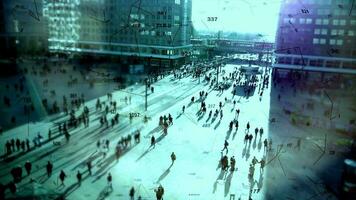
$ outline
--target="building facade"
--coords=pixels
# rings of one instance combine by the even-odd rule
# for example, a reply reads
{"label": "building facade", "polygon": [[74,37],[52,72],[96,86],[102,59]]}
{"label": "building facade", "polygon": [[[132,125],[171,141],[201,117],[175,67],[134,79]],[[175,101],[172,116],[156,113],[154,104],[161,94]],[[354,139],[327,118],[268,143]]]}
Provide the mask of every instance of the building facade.
{"label": "building facade", "polygon": [[26,54],[43,54],[47,52],[47,22],[43,15],[42,9],[43,7],[43,2],[39,0],[2,0],[0,3],[0,44],[1,57],[7,58],[16,57]]}
{"label": "building facade", "polygon": [[148,60],[151,65],[162,65],[167,66],[184,61],[192,46],[190,40],[192,32],[191,18],[192,6],[191,0],[80,0],[45,0],[44,15],[48,18],[49,38],[49,50],[53,52],[69,52],[81,54],[109,55],[123,57],[134,57],[143,60]]}
{"label": "building facade", "polygon": [[276,47],[275,54],[276,60],[274,66],[277,69],[290,69],[310,71],[343,73],[356,74],[356,7],[352,0],[307,0],[303,1],[291,0],[282,1],[277,33],[276,36]]}

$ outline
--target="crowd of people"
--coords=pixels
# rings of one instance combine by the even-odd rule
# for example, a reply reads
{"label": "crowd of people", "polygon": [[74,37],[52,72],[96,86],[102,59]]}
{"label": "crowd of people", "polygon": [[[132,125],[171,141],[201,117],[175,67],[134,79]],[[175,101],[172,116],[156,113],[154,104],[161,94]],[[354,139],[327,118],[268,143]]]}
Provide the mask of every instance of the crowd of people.
{"label": "crowd of people", "polygon": [[[240,108],[237,108],[237,102],[234,98],[237,94],[238,87],[243,87],[245,97],[248,98],[258,88],[258,94],[262,97],[264,89],[268,87],[268,82],[269,78],[267,74],[260,75],[249,75],[242,72],[237,69],[233,72],[226,75],[222,73],[222,80],[219,84],[218,78],[214,78],[210,71],[214,67],[209,65],[202,71],[197,71],[186,66],[179,70],[174,71],[174,78],[179,79],[191,75],[195,78],[200,78],[200,74],[205,74],[205,79],[206,85],[210,85],[208,91],[203,90],[199,92],[199,97],[193,96],[189,104],[182,107],[182,114],[191,105],[198,102],[200,106],[197,113],[197,117],[203,117],[207,112],[209,120],[213,115],[212,124],[217,117],[221,122],[224,117],[224,107],[231,102],[233,105],[233,109],[236,113],[226,126],[231,133],[234,129],[236,133],[239,129],[239,124]],[[48,136],[48,140],[54,139],[52,131],[62,136],[62,134],[68,143],[70,141],[71,133],[74,134],[74,130],[81,126],[89,127],[90,117],[93,114],[100,115],[97,119],[101,128],[104,127],[108,128],[110,121],[112,128],[119,123],[120,117],[117,101],[113,97],[112,93],[108,93],[106,102],[99,98],[96,101],[95,110],[91,111],[85,104],[85,99],[83,94],[72,94],[71,97],[70,107],[66,96],[63,96],[62,109],[59,108],[55,102],[55,107],[64,112],[67,119],[57,123],[58,131],[54,131],[54,129],[49,129]],[[118,159],[135,144],[140,143],[140,131],[138,130],[125,136],[118,140],[113,152]],[[229,150],[229,139],[224,140],[224,146],[221,152],[221,157],[219,164],[222,170],[233,172],[237,170],[236,158]],[[30,151],[30,140],[11,139],[5,143],[6,153],[9,155],[14,152],[21,151]],[[223,97],[218,103],[217,108],[208,106],[208,102],[209,90],[218,88],[220,94],[231,91],[233,98]],[[264,129],[260,126],[250,132],[251,127],[248,121],[245,131],[245,144],[251,144],[253,137],[264,137]],[[168,127],[173,125],[173,118],[169,112],[168,115],[159,116],[158,125],[163,131],[166,136],[168,132]],[[104,158],[110,151],[110,139],[99,139],[96,144],[99,150],[103,152]],[[13,180],[8,187],[10,189],[12,183],[16,183],[22,180],[23,174],[21,165],[11,169]],[[259,162],[254,156],[251,164],[249,177],[253,177],[255,164],[260,163],[262,172],[266,163],[265,158],[261,158]],[[39,133],[33,138],[33,147],[41,147],[45,138]],[[163,200],[164,188],[160,185],[157,189],[154,190],[157,200]],[[62,186],[65,186],[65,181],[68,176],[64,170],[60,170],[58,176]],[[49,178],[52,174],[53,165],[49,160],[45,170]],[[31,175],[32,164],[28,160],[24,165],[27,175]],[[93,164],[89,158],[86,163],[88,174],[92,175]],[[76,176],[79,186],[83,179],[83,172],[77,170]],[[108,187],[112,189],[112,176],[109,172],[107,176]],[[266,153],[268,149],[268,140],[271,150],[272,141],[265,138],[264,142]],[[134,199],[135,195],[135,190],[133,186],[129,192],[130,199]],[[156,139],[152,134],[151,141],[151,146],[155,147]],[[125,105],[131,104],[131,97],[125,97]],[[172,152],[171,156],[172,166],[176,159],[176,154]],[[154,88],[150,85],[148,86],[153,94]],[[230,81],[235,83],[229,86]],[[76,84],[75,81],[70,84]],[[131,118],[131,114],[127,117]],[[156,75],[155,79],[159,78]],[[134,139],[134,144],[131,143]]]}

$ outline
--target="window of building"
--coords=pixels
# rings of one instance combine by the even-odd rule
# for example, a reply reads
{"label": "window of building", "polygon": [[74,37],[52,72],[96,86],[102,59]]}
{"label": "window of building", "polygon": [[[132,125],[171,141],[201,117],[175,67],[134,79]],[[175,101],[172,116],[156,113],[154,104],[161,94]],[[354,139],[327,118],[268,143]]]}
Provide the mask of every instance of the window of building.
{"label": "window of building", "polygon": [[356,25],[356,20],[350,20],[350,25]]}
{"label": "window of building", "polygon": [[330,39],[329,44],[331,45],[335,45],[336,44],[336,40],[334,39]]}
{"label": "window of building", "polygon": [[319,35],[320,33],[320,29],[315,29],[314,32],[315,35]]}
{"label": "window of building", "polygon": [[328,15],[330,11],[328,10],[330,9],[318,9],[317,12],[318,15]]}
{"label": "window of building", "polygon": [[316,19],[315,24],[317,25],[321,25],[322,21],[321,19]]}
{"label": "window of building", "polygon": [[175,4],[181,5],[180,4],[180,0],[175,0]]}
{"label": "window of building", "polygon": [[340,15],[345,16],[343,15],[348,15],[348,13],[349,11],[345,9],[343,11],[342,9]]}
{"label": "window of building", "polygon": [[340,20],[340,25],[345,26],[346,24],[346,20],[342,19],[344,20]]}
{"label": "window of building", "polygon": [[342,29],[338,31],[338,35],[344,35],[344,29],[343,31]]}
{"label": "window of building", "polygon": [[351,30],[348,31],[348,36],[355,36],[355,31]]}
{"label": "window of building", "polygon": [[322,23],[323,22],[322,24],[324,25],[328,25],[329,23],[329,19],[323,19]]}
{"label": "window of building", "polygon": [[327,29],[322,29],[321,32],[322,35],[327,35],[327,31],[328,33]]}
{"label": "window of building", "polygon": [[323,15],[323,9],[318,9],[317,12],[318,15]]}
{"label": "window of building", "polygon": [[300,18],[299,21],[300,24],[305,24],[306,20],[305,18]]}
{"label": "window of building", "polygon": [[339,25],[339,20],[335,19],[332,21],[333,26],[334,25]]}
{"label": "window of building", "polygon": [[337,45],[343,45],[343,40],[339,39],[337,41]]}
{"label": "window of building", "polygon": [[319,39],[317,38],[313,38],[313,44],[319,44]]}
{"label": "window of building", "polygon": [[320,39],[320,44],[326,44],[326,39]]}
{"label": "window of building", "polygon": [[306,20],[306,24],[311,24],[312,23],[312,19],[311,18],[307,18]]}
{"label": "window of building", "polygon": [[332,29],[331,32],[332,37],[333,36],[337,35],[338,31],[337,29]]}

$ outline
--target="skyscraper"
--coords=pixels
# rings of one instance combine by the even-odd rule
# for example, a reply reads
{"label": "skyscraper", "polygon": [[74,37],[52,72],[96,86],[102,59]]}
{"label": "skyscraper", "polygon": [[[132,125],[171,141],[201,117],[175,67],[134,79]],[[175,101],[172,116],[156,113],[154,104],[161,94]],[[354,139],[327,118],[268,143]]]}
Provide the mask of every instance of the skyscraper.
{"label": "skyscraper", "polygon": [[19,56],[21,54],[42,54],[46,52],[47,46],[47,23],[46,19],[42,15],[42,1],[36,0],[2,0],[0,3],[0,46],[1,56],[6,58]]}
{"label": "skyscraper", "polygon": [[73,0],[69,1],[65,0],[58,0],[54,1],[46,1],[46,5],[44,11],[49,20],[49,49],[53,52],[69,51],[75,53],[91,53],[124,57],[135,57],[139,59],[150,60],[150,63],[169,66],[183,61],[192,46],[190,40],[192,30],[191,21],[192,4],[191,0]]}
{"label": "skyscraper", "polygon": [[279,24],[276,36],[276,62],[273,67],[279,71],[289,71],[292,69],[321,72],[331,72],[356,74],[356,7],[354,0],[307,0],[303,1],[293,0],[287,0],[282,2],[280,11]]}

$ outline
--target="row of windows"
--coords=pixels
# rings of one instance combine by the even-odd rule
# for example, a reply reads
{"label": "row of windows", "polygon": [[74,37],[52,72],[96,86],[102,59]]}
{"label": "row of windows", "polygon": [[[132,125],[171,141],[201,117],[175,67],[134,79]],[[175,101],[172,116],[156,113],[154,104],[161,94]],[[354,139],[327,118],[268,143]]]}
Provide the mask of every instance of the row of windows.
{"label": "row of windows", "polygon": [[322,15],[335,16],[345,16],[349,15],[349,10],[345,9],[318,9],[317,12],[318,15]]}
{"label": "row of windows", "polygon": [[[136,48],[138,47],[119,46],[99,45],[80,44],[78,45],[74,45],[78,47],[76,48],[84,49],[101,50],[105,50],[121,52],[129,52],[133,53],[136,52],[153,54],[162,55],[184,55],[187,51],[183,49],[170,50],[164,49],[159,49],[148,47],[142,47]],[[50,48],[53,47],[51,48],[63,49],[68,48],[58,43],[52,42],[50,44]]]}
{"label": "row of windows", "polygon": [[[323,38],[313,38],[313,44],[319,44],[323,45],[327,43],[326,42],[327,40]],[[330,45],[343,45],[343,40],[341,39],[330,39],[329,42]]]}
{"label": "row of windows", "polygon": [[[327,5],[331,5],[332,2],[334,4],[337,5],[350,6],[345,4],[352,4],[353,0],[302,0],[303,4],[312,4]],[[299,4],[300,3],[299,1],[291,0],[286,0],[286,3],[295,3]]]}
{"label": "row of windows", "polygon": [[[338,35],[342,36],[345,35],[345,30],[341,29],[332,29],[330,32],[331,35],[334,36]],[[328,29],[315,29],[314,32],[315,35],[327,35],[328,33]],[[355,36],[355,31],[353,30],[348,30],[346,35],[349,36]]]}
{"label": "row of windows", "polygon": [[338,68],[341,66],[343,67],[341,68],[346,68],[355,69],[356,67],[356,62],[342,61],[337,61],[318,59],[308,59],[304,58],[304,62],[303,64],[303,60],[299,58],[295,58],[293,59],[290,57],[278,57],[277,59],[277,63],[282,64],[304,65],[307,65],[317,67],[329,67]]}
{"label": "row of windows", "polygon": [[[315,24],[318,25],[329,25],[330,23],[335,26],[344,26],[347,24],[347,20],[345,19],[335,19],[331,20],[327,19],[323,19],[317,18],[319,19],[315,19]],[[299,24],[311,24],[313,23],[313,19],[309,18],[299,18]],[[290,23],[294,24],[296,21],[296,19],[294,18],[284,18],[283,21],[286,24]],[[351,19],[353,20],[350,20],[350,25],[356,25],[356,21],[355,19]]]}

